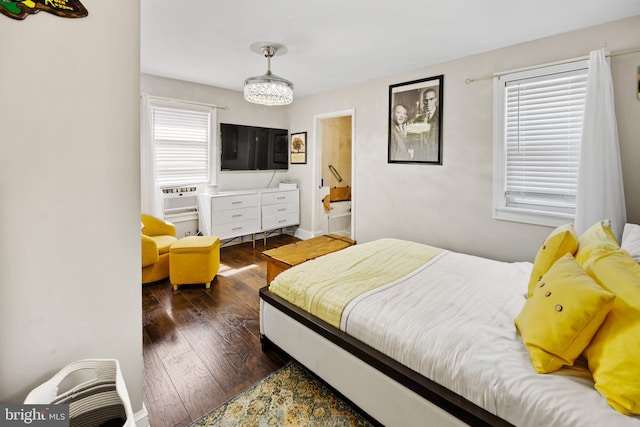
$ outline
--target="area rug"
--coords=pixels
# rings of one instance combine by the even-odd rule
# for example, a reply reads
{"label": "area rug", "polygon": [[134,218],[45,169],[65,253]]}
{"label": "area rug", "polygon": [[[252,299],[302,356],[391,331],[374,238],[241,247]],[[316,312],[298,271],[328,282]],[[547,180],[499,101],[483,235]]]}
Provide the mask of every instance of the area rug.
{"label": "area rug", "polygon": [[190,426],[241,426],[245,427],[258,426],[358,426],[372,426],[372,424],[298,364],[294,362],[290,363],[195,422]]}

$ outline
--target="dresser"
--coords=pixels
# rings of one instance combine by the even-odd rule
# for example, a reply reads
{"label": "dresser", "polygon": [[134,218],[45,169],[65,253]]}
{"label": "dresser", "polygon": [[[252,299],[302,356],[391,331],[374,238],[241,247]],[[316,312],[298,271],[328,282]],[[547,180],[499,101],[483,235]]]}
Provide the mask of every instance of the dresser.
{"label": "dresser", "polygon": [[202,234],[210,236],[217,236],[222,240],[251,235],[255,246],[255,233],[263,233],[266,242],[267,232],[299,224],[299,189],[293,189],[283,190],[276,188],[258,189],[231,191],[222,191],[214,195],[199,193],[199,229]]}

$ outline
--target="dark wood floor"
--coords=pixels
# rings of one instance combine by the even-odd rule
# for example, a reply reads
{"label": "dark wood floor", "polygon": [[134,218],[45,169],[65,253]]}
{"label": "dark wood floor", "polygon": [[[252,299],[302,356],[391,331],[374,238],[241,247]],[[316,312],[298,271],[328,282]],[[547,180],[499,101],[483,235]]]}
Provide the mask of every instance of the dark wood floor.
{"label": "dark wood floor", "polygon": [[145,370],[144,399],[151,427],[186,426],[287,363],[277,354],[262,352],[259,340],[259,303],[258,290],[266,284],[266,264],[261,251],[298,241],[290,235],[268,237],[266,248],[260,240],[253,249],[251,242],[221,248],[221,269],[208,290],[202,285],[181,286],[174,292],[168,280],[144,286],[142,290],[143,312],[143,349]]}

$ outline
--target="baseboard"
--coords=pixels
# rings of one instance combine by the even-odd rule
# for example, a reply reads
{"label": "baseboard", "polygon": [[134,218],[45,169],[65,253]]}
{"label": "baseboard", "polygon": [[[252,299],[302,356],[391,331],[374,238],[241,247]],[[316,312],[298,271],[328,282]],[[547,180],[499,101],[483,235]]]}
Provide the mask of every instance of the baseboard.
{"label": "baseboard", "polygon": [[148,413],[144,404],[143,402],[142,407],[142,409],[134,414],[134,418],[136,425],[136,427],[150,427],[149,419],[148,417]]}
{"label": "baseboard", "polygon": [[[306,240],[315,237],[320,236],[324,234],[326,234],[321,231],[319,231],[313,232],[308,230],[302,229],[298,227],[295,232],[294,236],[302,240]],[[336,233],[339,234],[341,233]]]}
{"label": "baseboard", "polygon": [[310,231],[302,229],[298,227],[295,232],[294,236],[302,240],[306,240],[316,236],[319,234],[316,234]]}

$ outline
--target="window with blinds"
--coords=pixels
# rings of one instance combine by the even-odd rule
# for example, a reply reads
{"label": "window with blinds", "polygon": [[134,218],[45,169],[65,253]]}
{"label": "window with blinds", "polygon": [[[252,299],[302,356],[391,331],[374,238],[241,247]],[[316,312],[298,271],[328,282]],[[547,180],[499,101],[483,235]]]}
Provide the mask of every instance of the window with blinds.
{"label": "window with blinds", "polygon": [[574,219],[575,211],[577,183],[588,70],[586,60],[575,63],[557,65],[504,75],[496,79],[495,88],[496,94],[494,106],[500,122],[496,124],[496,149],[498,153],[494,174],[498,179],[494,189],[494,217],[546,225],[556,225]]}
{"label": "window with blinds", "polygon": [[178,101],[168,103],[152,102],[153,136],[157,186],[164,187],[191,184],[210,183],[210,158],[212,109],[188,104],[181,105]]}

